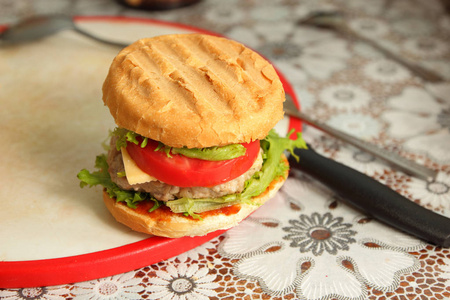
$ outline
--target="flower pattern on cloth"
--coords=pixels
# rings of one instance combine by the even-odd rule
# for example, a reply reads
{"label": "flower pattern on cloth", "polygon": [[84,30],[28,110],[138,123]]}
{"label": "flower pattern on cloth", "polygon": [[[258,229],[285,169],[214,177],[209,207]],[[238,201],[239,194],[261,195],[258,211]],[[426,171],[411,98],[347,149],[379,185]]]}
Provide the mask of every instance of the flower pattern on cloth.
{"label": "flower pattern on cloth", "polygon": [[310,216],[304,215],[300,215],[299,219],[289,220],[289,227],[281,228],[289,234],[283,237],[284,240],[290,241],[290,247],[298,247],[300,252],[303,253],[311,252],[313,255],[317,256],[321,255],[325,251],[331,254],[337,254],[338,250],[349,250],[349,244],[356,242],[354,238],[352,238],[356,233],[355,231],[348,229],[353,226],[348,223],[343,223],[343,217],[334,218],[328,211],[324,216],[316,212]]}
{"label": "flower pattern on cloth", "polygon": [[[414,6],[409,0],[384,1],[374,0],[303,0],[295,1],[273,0],[244,1],[238,0],[204,0],[194,6],[167,11],[142,11],[126,9],[108,0],[74,0],[69,3],[42,0],[28,3],[26,9],[16,0],[0,12],[5,23],[13,20],[15,6],[23,16],[35,7],[42,7],[38,13],[105,14],[150,18],[177,22],[211,30],[242,42],[269,58],[291,83],[300,100],[302,109],[315,118],[438,170],[435,182],[425,182],[399,172],[373,157],[305,125],[304,137],[321,154],[341,162],[381,181],[423,206],[450,217],[450,73],[449,54],[450,17],[444,13],[440,0],[416,1]],[[208,298],[229,299],[333,299],[346,300],[351,299],[390,300],[415,298],[420,299],[447,299],[450,295],[450,250],[428,245],[385,226],[336,201],[336,195],[308,178],[294,173],[277,196],[236,227],[224,235],[176,257],[124,274],[86,282],[57,286],[15,289],[0,289],[0,299],[204,299]],[[378,50],[360,41],[351,40],[330,31],[297,24],[312,11],[345,11],[349,28],[413,62],[440,73],[448,80],[443,83],[426,83],[400,64],[388,59]]]}
{"label": "flower pattern on cloth", "polygon": [[404,44],[403,47],[406,52],[411,54],[420,58],[433,58],[440,57],[446,54],[449,50],[448,43],[439,39],[431,37],[423,36],[422,37],[414,38],[407,39]]}
{"label": "flower pattern on cloth", "polygon": [[450,216],[450,175],[440,172],[437,176],[436,180],[430,182],[426,182],[422,180],[412,179],[407,188],[413,195],[419,199],[420,204],[428,208],[441,213],[442,215]]}
{"label": "flower pattern on cloth", "polygon": [[371,154],[351,146],[341,146],[339,151],[335,153],[334,159],[339,162],[340,162],[369,176],[374,176],[377,174],[383,174],[385,170],[390,168],[387,165]]}
{"label": "flower pattern on cloth", "polygon": [[144,291],[144,287],[140,284],[140,280],[134,276],[134,271],[122,274],[113,276],[91,281],[81,283],[72,291],[76,298],[105,300],[108,299],[136,299],[140,297],[139,293]]}
{"label": "flower pattern on cloth", "polygon": [[419,266],[418,260],[407,252],[423,248],[425,244],[414,238],[385,226],[375,221],[370,221],[358,212],[343,204],[330,205],[334,197],[332,193],[326,194],[313,183],[299,173],[288,179],[281,191],[272,200],[257,211],[249,218],[242,222],[240,226],[227,232],[226,237],[219,247],[221,255],[239,260],[234,267],[235,274],[240,277],[257,280],[265,292],[274,296],[281,295],[294,290],[300,299],[329,299],[333,297],[340,299],[367,299],[366,285],[379,290],[390,291],[398,287],[400,275],[416,270]]}
{"label": "flower pattern on cloth", "polygon": [[363,70],[363,74],[373,81],[387,84],[391,84],[400,83],[405,81],[410,78],[411,75],[409,71],[393,61],[384,59],[378,59],[368,63]]}
{"label": "flower pattern on cloth", "polygon": [[147,288],[150,292],[149,299],[207,299],[218,295],[214,289],[218,287],[218,284],[214,282],[216,276],[208,274],[210,270],[207,268],[199,268],[199,266],[195,264],[190,264],[189,266],[181,262],[176,268],[172,263],[168,265],[165,271],[160,270],[156,272],[157,277],[150,277],[149,282],[151,285]]}
{"label": "flower pattern on cloth", "polygon": [[28,300],[32,299],[47,300],[54,300],[65,299],[65,295],[71,295],[70,289],[64,286],[53,286],[51,287],[38,287],[28,288],[12,289],[6,290],[0,289],[0,299],[11,300]]}
{"label": "flower pattern on cloth", "polygon": [[371,99],[371,94],[364,89],[356,85],[346,84],[335,84],[337,85],[332,85],[325,88],[320,92],[319,97],[320,100],[328,105],[332,108],[340,109],[345,110],[351,110],[356,109],[367,106]]}
{"label": "flower pattern on cloth", "polygon": [[340,130],[345,132],[351,135],[359,138],[363,140],[369,140],[373,138],[378,137],[381,132],[382,127],[382,123],[378,120],[367,114],[357,113],[343,113],[341,114],[337,114],[331,117],[327,122],[327,124],[335,128],[339,128]]}
{"label": "flower pattern on cloth", "polygon": [[[343,40],[336,37],[332,32],[306,27],[296,27],[287,23],[278,22],[280,23],[259,25],[252,28],[240,28],[232,30],[226,35],[253,48],[264,56],[271,60],[288,78],[292,78],[293,83],[304,85],[308,78],[317,78],[324,79],[329,78],[332,74],[345,68],[346,62],[350,57],[348,49],[348,44]],[[332,53],[328,49],[333,49]]]}
{"label": "flower pattern on cloth", "polygon": [[389,33],[389,27],[386,22],[378,19],[368,18],[354,18],[349,22],[348,26],[354,31],[364,36],[371,38],[381,38]]}
{"label": "flower pattern on cloth", "polygon": [[215,246],[209,241],[195,248],[185,252],[179,255],[169,259],[167,260],[172,262],[177,259],[179,261],[183,263],[185,263],[189,260],[194,261],[199,260],[200,256],[207,256],[209,253],[209,249],[214,249]]}
{"label": "flower pattern on cloth", "polygon": [[445,273],[444,276],[441,276],[446,279],[449,279],[445,282],[446,286],[450,286],[450,258],[447,258],[443,260],[443,266],[441,266],[441,269],[446,272]]}
{"label": "flower pattern on cloth", "polygon": [[408,87],[399,95],[390,98],[386,101],[391,109],[383,113],[381,117],[390,124],[388,130],[390,136],[404,140],[403,147],[410,152],[415,152],[418,154],[424,154],[432,160],[445,164],[450,162],[450,131],[447,125],[449,123],[450,115],[448,111],[450,108],[450,103],[442,94],[450,89],[450,85],[447,84],[438,86],[431,86],[427,89],[416,87]]}

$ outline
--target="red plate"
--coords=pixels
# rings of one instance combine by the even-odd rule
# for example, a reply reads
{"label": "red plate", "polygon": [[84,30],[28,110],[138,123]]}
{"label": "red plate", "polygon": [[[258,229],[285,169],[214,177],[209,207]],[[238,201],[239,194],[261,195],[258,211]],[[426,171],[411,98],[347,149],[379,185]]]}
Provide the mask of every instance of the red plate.
{"label": "red plate", "polygon": [[[140,241],[109,249],[79,255],[45,259],[17,261],[0,261],[0,287],[7,288],[20,288],[64,284],[95,279],[126,272],[156,263],[187,251],[196,247],[223,233],[225,231],[217,231],[202,237],[188,237],[176,239],[157,237],[151,237]],[[146,19],[118,17],[76,17],[76,22],[80,24],[91,22],[105,26],[122,22],[129,24],[147,25],[150,29],[154,27],[163,28],[179,29],[184,32],[189,31],[217,35],[218,34],[201,29],[179,24]],[[297,119],[284,118],[278,129],[287,132],[291,129],[301,130],[301,122]],[[281,73],[279,73],[286,92],[290,94],[296,103],[298,103],[294,90]],[[6,29],[6,26],[0,26],[0,31]],[[152,34],[158,33],[156,29]]]}

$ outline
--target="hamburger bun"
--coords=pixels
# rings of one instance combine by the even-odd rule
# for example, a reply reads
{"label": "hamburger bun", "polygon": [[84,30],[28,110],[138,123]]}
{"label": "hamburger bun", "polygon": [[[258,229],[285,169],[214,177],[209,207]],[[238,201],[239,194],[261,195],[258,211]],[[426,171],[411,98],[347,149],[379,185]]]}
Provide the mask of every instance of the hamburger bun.
{"label": "hamburger bun", "polygon": [[[104,188],[103,197],[105,205],[117,221],[136,231],[148,234],[173,238],[188,236],[200,236],[218,230],[228,229],[236,225],[272,197],[284,183],[288,175],[289,163],[282,152],[304,144],[299,133],[294,141],[287,137],[281,137],[272,129],[284,116],[283,105],[285,95],[282,82],[272,65],[257,53],[241,44],[225,38],[202,34],[173,34],[138,40],[118,53],[111,65],[102,88],[104,104],[108,107],[118,127],[111,135],[111,147],[107,155],[97,157],[96,165],[102,172],[80,171],[81,186],[102,184]],[[237,156],[226,155],[240,147],[246,150]],[[180,148],[197,148],[180,154]],[[228,199],[236,199],[232,204],[227,204]],[[156,202],[159,207],[150,212]],[[250,174],[243,181],[240,176]],[[230,205],[219,209],[213,209],[223,205]]]}
{"label": "hamburger bun", "polygon": [[[122,202],[117,202],[115,198],[110,198],[106,191],[103,192],[103,199],[106,206],[115,219],[135,231],[153,235],[175,238],[186,236],[202,236],[214,231],[228,229],[235,226],[267,201],[274,196],[284,183],[288,175],[288,169],[285,174],[274,179],[266,190],[261,194],[251,199],[252,204],[242,203],[223,209],[218,209],[204,213],[200,213],[201,219],[195,219],[171,212],[167,207],[161,207],[152,212],[147,212],[152,205],[148,203],[139,204],[137,209],[130,208]],[[288,165],[286,157],[282,155],[283,162]]]}
{"label": "hamburger bun", "polygon": [[200,34],[172,34],[139,40],[122,50],[113,61],[103,86],[103,100],[118,126],[173,147],[199,148],[249,142],[265,138],[268,133],[283,117],[283,104],[285,97],[283,86],[273,66],[258,54],[238,42],[215,36]]}

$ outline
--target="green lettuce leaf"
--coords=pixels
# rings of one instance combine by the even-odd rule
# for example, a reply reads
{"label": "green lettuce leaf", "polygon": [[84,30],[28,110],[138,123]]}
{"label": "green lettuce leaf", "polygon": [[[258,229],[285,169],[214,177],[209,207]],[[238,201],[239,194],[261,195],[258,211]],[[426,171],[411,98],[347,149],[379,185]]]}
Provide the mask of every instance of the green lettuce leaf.
{"label": "green lettuce leaf", "polygon": [[242,193],[242,197],[245,199],[260,195],[264,191],[265,191],[272,181],[279,176],[283,176],[288,168],[288,166],[282,162],[281,157],[284,151],[288,151],[298,159],[298,156],[294,154],[294,148],[307,148],[305,141],[301,138],[301,133],[297,132],[296,134],[297,138],[293,140],[288,137],[293,133],[293,131],[289,132],[287,137],[281,137],[273,130],[271,130],[266,138],[261,141],[261,147],[265,153],[263,158],[264,162],[261,170],[250,179],[246,183],[245,189]]}
{"label": "green lettuce leaf", "polygon": [[[159,142],[158,146],[154,151],[164,151],[169,158],[173,154],[179,154],[190,158],[194,158],[211,161],[220,161],[233,159],[242,156],[246,153],[246,148],[240,144],[235,144],[218,147],[196,148],[185,148],[187,147],[179,148],[171,147]],[[140,145],[143,149],[147,144],[149,139],[136,133],[123,128],[114,128],[116,129],[110,134],[118,137],[116,144],[116,149],[119,151],[122,147],[126,147],[128,142]],[[141,144],[139,140],[143,140]]]}
{"label": "green lettuce leaf", "polygon": [[103,154],[96,157],[95,167],[100,170],[91,173],[85,169],[81,170],[77,175],[77,176],[80,181],[80,187],[84,187],[87,186],[91,187],[99,185],[104,187],[111,198],[116,198],[116,202],[125,202],[128,206],[132,208],[136,208],[137,204],[142,201],[146,200],[150,200],[155,202],[155,204],[151,210],[158,208],[161,204],[160,202],[149,194],[144,192],[139,192],[128,190],[123,190],[114,183],[111,179],[110,175],[108,171],[108,165],[106,157],[107,155]]}
{"label": "green lettuce leaf", "polygon": [[287,138],[293,134],[292,130],[287,137],[280,137],[273,129],[264,140],[261,140],[261,147],[263,150],[263,165],[260,171],[256,172],[252,177],[245,182],[244,190],[240,193],[225,196],[217,198],[205,198],[201,199],[183,198],[165,202],[159,201],[148,193],[124,190],[120,189],[112,180],[108,172],[108,166],[105,154],[96,157],[95,167],[100,170],[91,173],[85,169],[81,170],[77,175],[80,180],[80,187],[101,185],[105,188],[111,198],[116,198],[118,202],[125,202],[129,207],[134,208],[140,201],[150,200],[155,202],[151,210],[152,211],[163,205],[167,205],[174,213],[182,213],[190,216],[194,218],[200,218],[199,213],[241,203],[251,203],[251,198],[259,195],[264,192],[273,180],[279,176],[284,176],[288,167],[281,159],[282,152],[287,151],[299,159],[294,153],[294,148],[307,148],[306,144],[298,131],[296,134],[296,139]]}
{"label": "green lettuce leaf", "polygon": [[288,138],[293,132],[292,130],[287,137],[281,137],[272,129],[266,138],[261,141],[261,146],[264,152],[263,159],[263,165],[260,171],[256,172],[251,178],[246,181],[244,189],[241,193],[229,195],[218,198],[208,198],[200,199],[182,198],[172,201],[167,202],[166,205],[170,207],[173,212],[178,213],[186,213],[195,218],[200,218],[197,214],[203,212],[240,203],[250,203],[251,198],[259,195],[264,192],[273,180],[279,176],[284,176],[288,166],[282,161],[281,156],[286,150],[299,159],[294,153],[294,148],[307,148],[305,141],[301,138],[301,133],[297,132],[295,141]]}
{"label": "green lettuce leaf", "polygon": [[238,196],[241,194],[233,194],[222,197],[216,198],[203,198],[199,199],[187,198],[182,198],[175,200],[169,201],[165,203],[174,213],[183,213],[196,219],[200,219],[200,216],[197,214],[204,212],[229,206],[236,204],[242,203],[244,201]]}
{"label": "green lettuce leaf", "polygon": [[[130,131],[126,129],[117,127],[114,130],[111,134],[113,136],[117,136],[118,138],[116,142],[116,148],[118,152],[123,146],[124,148],[127,146],[127,142],[130,142],[135,144],[138,145],[141,143],[141,147],[143,148],[147,145],[148,141],[148,137],[143,137],[140,135],[132,131]],[[142,140],[142,143],[137,139],[139,136]]]}
{"label": "green lettuce leaf", "polygon": [[220,161],[233,159],[242,156],[246,154],[246,148],[241,144],[234,144],[220,147],[195,148],[190,149],[186,148],[171,148],[171,154],[179,154],[187,157],[194,158],[211,161]]}

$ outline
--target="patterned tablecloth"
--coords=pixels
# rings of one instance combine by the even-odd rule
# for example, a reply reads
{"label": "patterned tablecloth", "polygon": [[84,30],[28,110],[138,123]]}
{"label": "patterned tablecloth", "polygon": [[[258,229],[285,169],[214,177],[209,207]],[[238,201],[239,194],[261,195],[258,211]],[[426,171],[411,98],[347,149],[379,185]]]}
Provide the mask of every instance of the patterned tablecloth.
{"label": "patterned tablecloth", "polygon": [[[369,175],[423,206],[450,217],[450,19],[438,1],[402,0],[297,1],[293,0],[205,0],[194,6],[168,11],[152,12],[127,9],[110,0],[38,1],[2,0],[0,4],[0,23],[8,23],[33,14],[59,12],[81,15],[119,15],[145,17],[183,23],[215,31],[247,44],[269,58],[285,75],[298,93],[304,112],[333,126],[439,171],[436,182],[428,183],[396,171],[380,161],[313,128],[304,126],[304,138],[319,152]],[[165,261],[123,274],[90,281],[54,286],[19,289],[0,289],[0,299],[58,299],[71,298],[102,299],[217,299],[378,299],[450,299],[450,250],[433,246],[381,224],[340,202],[337,196],[319,183],[299,172],[292,172],[284,187],[272,200],[235,228],[195,249]],[[379,51],[357,40],[352,40],[328,30],[301,25],[301,21],[312,11],[335,11],[344,12],[346,24],[353,30],[414,63],[438,72],[447,81],[440,83],[425,82],[397,63],[384,57]]]}

